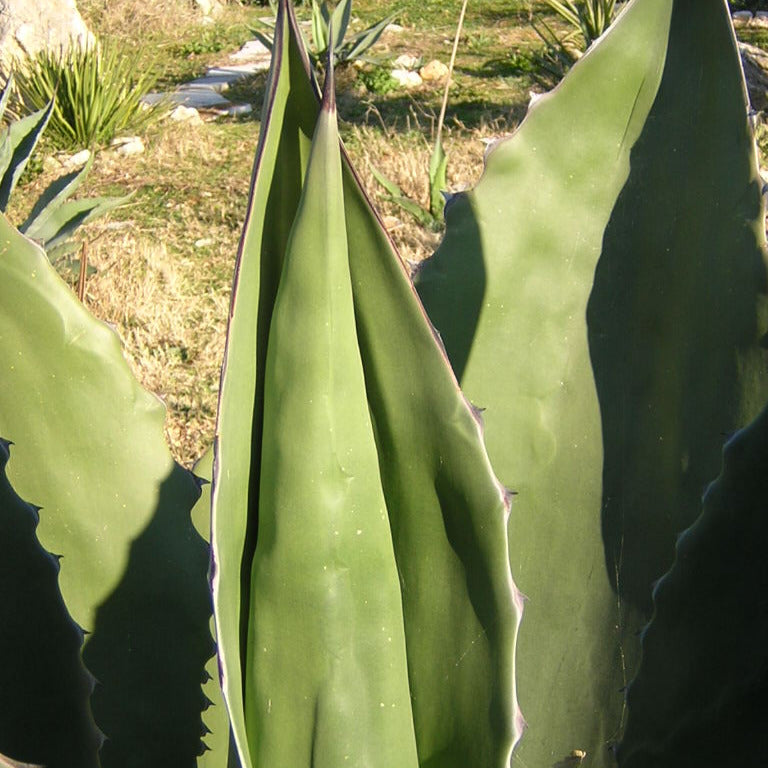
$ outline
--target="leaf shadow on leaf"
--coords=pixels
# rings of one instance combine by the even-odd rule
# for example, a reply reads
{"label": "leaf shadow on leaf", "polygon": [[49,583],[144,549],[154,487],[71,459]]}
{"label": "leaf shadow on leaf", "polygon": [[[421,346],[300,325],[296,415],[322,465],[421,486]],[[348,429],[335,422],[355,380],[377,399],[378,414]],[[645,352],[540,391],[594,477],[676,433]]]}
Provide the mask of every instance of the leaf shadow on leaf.
{"label": "leaf shadow on leaf", "polygon": [[71,618],[62,599],[58,583],[59,568],[57,558],[44,550],[36,537],[38,510],[18,497],[5,476],[5,467],[9,454],[7,444],[0,439],[0,614],[3,618],[0,651],[5,660],[0,675],[0,765],[11,765],[2,759],[3,754],[25,762],[45,764],[51,767],[77,765],[83,768],[97,766],[96,753],[101,738],[90,717],[88,702],[92,681],[80,661],[83,633]]}
{"label": "leaf shadow on leaf", "polygon": [[727,24],[714,24],[712,14],[698,14],[695,35],[690,32],[690,18],[697,15],[689,2],[675,3],[665,70],[654,105],[630,157],[631,172],[610,216],[587,310],[590,353],[601,412],[604,451],[602,521],[608,571],[621,597],[650,615],[652,585],[672,565],[676,536],[698,517],[702,493],[718,471],[725,439],[754,415],[768,395],[759,352],[758,304],[767,287],[765,254],[757,238],[755,222],[762,221],[760,190],[750,163],[752,139],[746,122],[739,67]]}
{"label": "leaf shadow on leaf", "polygon": [[95,626],[84,652],[85,664],[98,680],[92,701],[94,717],[107,738],[101,754],[103,768],[172,765],[179,768],[193,768],[201,751],[201,712],[206,704],[201,690],[206,662],[215,652],[209,626],[212,609],[207,577],[209,558],[208,546],[192,526],[189,513],[200,491],[190,473],[177,465],[160,487],[157,508],[149,525],[132,544],[126,572],[117,588],[98,610]]}
{"label": "leaf shadow on leaf", "polygon": [[[455,375],[460,384],[471,351],[486,293],[486,273],[481,234],[469,197],[463,194],[457,194],[447,202],[444,211],[447,229],[451,230],[453,239],[450,250],[442,254],[440,246],[432,258],[424,263],[425,269],[417,271],[415,280],[420,297],[425,306],[429,307],[430,321],[439,332],[445,348],[448,352]],[[462,285],[461,291],[452,291],[461,301],[449,305],[437,297],[446,283]],[[453,256],[457,252],[462,254],[457,264]]]}

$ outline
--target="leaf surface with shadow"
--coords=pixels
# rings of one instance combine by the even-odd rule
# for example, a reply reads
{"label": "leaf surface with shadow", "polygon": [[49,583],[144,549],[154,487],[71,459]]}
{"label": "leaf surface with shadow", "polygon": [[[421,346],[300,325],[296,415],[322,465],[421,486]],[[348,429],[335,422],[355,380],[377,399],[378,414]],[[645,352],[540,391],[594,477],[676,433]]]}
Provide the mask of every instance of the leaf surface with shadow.
{"label": "leaf surface with shadow", "polygon": [[747,107],[740,63],[724,3],[676,0],[672,21],[669,51],[659,92],[643,131],[631,154],[631,172],[608,222],[588,309],[590,352],[600,404],[603,439],[603,524],[607,558],[623,598],[650,614],[652,584],[672,565],[676,535],[698,517],[702,492],[718,471],[722,447],[728,436],[755,417],[768,395],[765,350],[759,344],[768,327],[767,276],[763,209],[754,140],[746,118]]}
{"label": "leaf surface with shadow", "polygon": [[40,512],[19,497],[9,483],[5,471],[9,458],[9,445],[0,439],[0,618],[0,656],[4,660],[0,672],[0,766],[24,768],[22,763],[5,760],[4,755],[53,768],[99,768],[97,754],[102,738],[93,721],[88,704],[94,680],[83,666],[80,654],[84,634],[67,612],[58,585],[59,562],[56,557],[43,549],[35,536]]}
{"label": "leaf surface with shadow", "polygon": [[623,692],[636,652],[633,634],[643,623],[617,599],[606,571],[600,520],[602,446],[599,409],[589,357],[586,309],[606,223],[629,172],[629,151],[641,132],[661,79],[673,0],[641,0],[630,5],[608,33],[571,71],[554,91],[535,102],[515,135],[490,149],[483,177],[473,191],[456,197],[446,209],[446,237],[417,277],[418,289],[430,317],[440,333],[465,393],[479,407],[484,408],[485,436],[492,463],[503,482],[517,492],[509,525],[510,556],[513,576],[528,599],[518,644],[518,691],[528,728],[513,758],[513,766],[551,766],[566,759],[574,750],[587,752],[593,766],[609,767],[613,760],[609,747],[621,731],[624,709]]}
{"label": "leaf surface with shadow", "polygon": [[[175,740],[174,766],[193,766],[200,747],[203,667],[212,650],[209,627],[210,607],[207,591],[207,546],[192,528],[190,512],[200,492],[192,475],[174,463],[164,439],[164,407],[159,400],[142,389],[128,368],[115,333],[89,313],[53,270],[43,251],[0,218],[0,369],[4,386],[0,392],[0,433],[16,444],[8,476],[19,494],[45,508],[37,533],[44,548],[62,556],[59,583],[68,612],[87,633],[85,654],[100,682],[94,698],[95,719],[108,738],[102,768],[136,764],[134,755],[159,755]],[[120,742],[121,735],[133,729],[132,743]],[[149,757],[141,765],[163,764]],[[151,711],[152,727],[145,727]]]}

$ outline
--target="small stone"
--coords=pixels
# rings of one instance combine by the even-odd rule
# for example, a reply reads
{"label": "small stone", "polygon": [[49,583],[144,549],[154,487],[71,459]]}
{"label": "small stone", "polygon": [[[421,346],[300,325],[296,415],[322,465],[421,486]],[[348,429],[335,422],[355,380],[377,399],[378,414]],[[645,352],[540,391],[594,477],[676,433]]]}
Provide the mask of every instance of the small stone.
{"label": "small stone", "polygon": [[393,64],[396,69],[414,70],[418,68],[421,62],[421,57],[408,53],[399,55]]}
{"label": "small stone", "polygon": [[145,147],[140,137],[135,136],[133,137],[125,137],[113,139],[109,146],[114,148],[117,154],[123,157],[128,157],[141,154],[145,151]]}
{"label": "small stone", "polygon": [[749,23],[752,19],[752,13],[749,11],[737,11],[732,14],[732,17],[734,24],[745,24]]}
{"label": "small stone", "polygon": [[431,82],[437,82],[443,80],[447,77],[449,69],[444,63],[436,59],[429,62],[419,70],[419,74],[424,81]]}
{"label": "small stone", "polygon": [[385,27],[385,32],[389,32],[397,34],[404,32],[404,27],[398,24],[394,23],[390,23]]}
{"label": "small stone", "polygon": [[177,122],[183,122],[192,125],[200,125],[203,121],[197,109],[193,107],[189,107],[182,105],[177,105],[169,115],[169,118]]}
{"label": "small stone", "polygon": [[194,241],[194,248],[200,248],[207,247],[213,244],[214,240],[211,238],[202,238]]}
{"label": "small stone", "polygon": [[399,85],[406,88],[419,87],[422,83],[422,79],[418,73],[407,69],[393,69],[390,74],[393,79],[396,80]]}
{"label": "small stone", "polygon": [[87,163],[91,156],[91,152],[87,149],[83,149],[64,160],[63,166],[72,169],[82,167]]}

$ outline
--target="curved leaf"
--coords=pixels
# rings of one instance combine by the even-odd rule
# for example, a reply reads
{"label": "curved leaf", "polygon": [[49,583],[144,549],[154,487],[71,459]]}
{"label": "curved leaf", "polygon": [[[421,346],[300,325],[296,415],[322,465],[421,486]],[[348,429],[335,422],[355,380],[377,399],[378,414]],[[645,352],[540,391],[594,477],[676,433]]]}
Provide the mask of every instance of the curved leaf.
{"label": "curved leaf", "polygon": [[[89,702],[94,680],[83,666],[80,655],[84,635],[68,614],[58,586],[59,561],[40,546],[36,533],[39,516],[38,510],[20,499],[8,482],[5,472],[9,456],[8,444],[0,439],[0,621],[0,654],[4,661],[0,677],[0,750],[17,758],[51,767],[76,765],[98,768],[97,754],[102,738],[91,717]],[[16,762],[6,762],[0,755],[0,765],[16,766]]]}
{"label": "curved leaf", "polygon": [[650,766],[661,768],[701,765],[738,765],[747,768],[764,765],[768,756],[768,735],[765,728],[765,696],[768,686],[768,563],[765,556],[768,523],[768,408],[748,427],[736,434],[724,448],[721,474],[705,493],[701,517],[678,539],[675,562],[654,590],[655,615],[642,637],[643,660],[628,693],[629,714],[626,733],[618,754],[621,767]]}
{"label": "curved leaf", "polygon": [[208,549],[192,527],[189,515],[200,490],[191,475],[173,462],[163,435],[164,407],[141,388],[131,375],[113,331],[93,318],[54,272],[42,251],[0,218],[0,364],[3,386],[0,396],[0,432],[16,443],[15,459],[8,476],[22,495],[36,500],[46,511],[37,532],[45,548],[63,555],[59,586],[70,614],[89,633],[84,655],[87,666],[101,682],[93,698],[94,719],[108,737],[103,753],[104,768],[137,760],[150,764],[193,765],[200,746],[200,712],[204,703],[200,688],[202,670],[212,651],[209,631],[210,601],[206,581]]}

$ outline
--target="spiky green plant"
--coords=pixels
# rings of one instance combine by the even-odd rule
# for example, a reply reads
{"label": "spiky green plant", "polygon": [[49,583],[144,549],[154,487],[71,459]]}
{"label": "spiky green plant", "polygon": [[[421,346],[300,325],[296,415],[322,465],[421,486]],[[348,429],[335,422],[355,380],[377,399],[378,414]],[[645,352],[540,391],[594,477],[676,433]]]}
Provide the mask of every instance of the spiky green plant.
{"label": "spiky green plant", "polygon": [[530,599],[521,631],[517,666],[521,706],[530,725],[517,753],[521,764],[550,765],[577,749],[588,754],[592,766],[614,765],[609,745],[619,739],[627,712],[622,691],[633,676],[640,647],[636,636],[651,614],[651,586],[671,565],[676,534],[696,519],[701,491],[717,473],[723,437],[749,421],[768,398],[760,341],[768,326],[766,260],[760,183],[741,70],[726,4],[721,0],[636,0],[577,64],[554,92],[534,105],[515,136],[491,149],[483,178],[473,192],[455,198],[446,211],[447,237],[420,275],[420,293],[469,398],[485,407],[486,441],[496,472],[519,492],[509,525],[513,575]]}
{"label": "spiky green plant", "polygon": [[[91,156],[80,169],[55,179],[43,192],[33,206],[24,222],[19,225],[19,230],[42,246],[52,263],[62,272],[75,267],[80,270],[80,261],[71,257],[79,245],[72,235],[79,227],[125,203],[128,197],[101,197],[70,200],[91,169],[93,160]],[[40,110],[10,124],[0,136],[0,212],[5,212],[15,188],[54,112],[54,102],[50,101]],[[0,94],[0,121],[2,121],[15,82],[11,76]]]}
{"label": "spiky green plant", "polygon": [[603,35],[613,21],[615,10],[616,0],[545,0],[546,5],[583,37],[585,47],[589,48],[597,39]]}
{"label": "spiky green plant", "polygon": [[[0,528],[0,643],[13,660],[0,669],[0,764],[44,763],[50,768],[176,765],[203,768],[338,768],[348,762],[384,768],[506,768],[511,764],[611,766],[627,705],[630,723],[618,755],[625,766],[707,764],[713,733],[727,735],[717,764],[762,764],[765,622],[731,601],[719,555],[749,559],[734,578],[739,590],[760,600],[763,581],[765,415],[730,445],[722,478],[707,497],[704,516],[678,546],[678,562],[656,592],[657,616],[645,637],[646,661],[626,703],[621,691],[638,651],[633,631],[648,615],[652,583],[673,561],[675,534],[699,513],[698,491],[718,470],[722,433],[746,423],[768,396],[758,341],[768,320],[762,202],[741,74],[725,4],[715,0],[636,0],[551,96],[536,105],[515,137],[493,149],[480,185],[447,207],[448,233],[421,287],[466,391],[486,408],[487,455],[479,415],[463,395],[403,268],[339,144],[330,69],[322,105],[291,9],[283,0],[247,218],[238,258],[216,437],[211,516],[194,479],[171,460],[162,437],[163,408],[132,379],[114,335],[72,298],[37,247],[0,217],[0,433],[15,441],[11,461],[0,443]],[[212,663],[207,549],[190,516],[203,536],[212,532],[212,589],[219,655]],[[712,674],[725,629],[739,638],[739,654]],[[530,598],[515,660],[521,601],[511,574],[523,582]],[[519,493],[507,528],[509,495],[494,477],[490,460]],[[511,756],[523,724],[515,695],[518,678],[530,729]],[[99,681],[88,706],[89,677],[76,656],[85,628],[84,665]],[[210,750],[198,757],[205,696],[218,701],[203,714]],[[45,682],[72,678],[62,699]],[[725,613],[710,617],[709,593]],[[38,702],[35,678],[52,698]],[[48,630],[68,641],[45,645]],[[99,729],[109,736],[99,755]],[[54,608],[36,615],[43,598]]]}
{"label": "spiky green plant", "polygon": [[161,105],[150,108],[142,103],[142,97],[151,90],[157,78],[151,67],[136,71],[133,58],[115,41],[103,40],[91,46],[74,45],[59,52],[43,49],[29,60],[17,64],[15,70],[17,90],[21,101],[27,109],[38,110],[55,101],[49,122],[48,136],[59,149],[87,148],[107,144],[120,132],[140,130],[156,118]]}
{"label": "spiky green plant", "polygon": [[[352,0],[341,0],[331,9],[326,0],[311,0],[311,44],[307,46],[307,52],[314,66],[322,69],[327,58],[332,29],[333,39],[333,66],[341,66],[359,60],[367,60],[366,54],[379,39],[389,24],[396,18],[393,14],[354,34],[347,36],[351,13]],[[252,30],[257,38],[271,50],[273,43],[274,23],[261,20],[261,25],[269,27],[270,33],[266,34],[257,29]],[[277,1],[270,0],[271,7],[277,12]]]}

